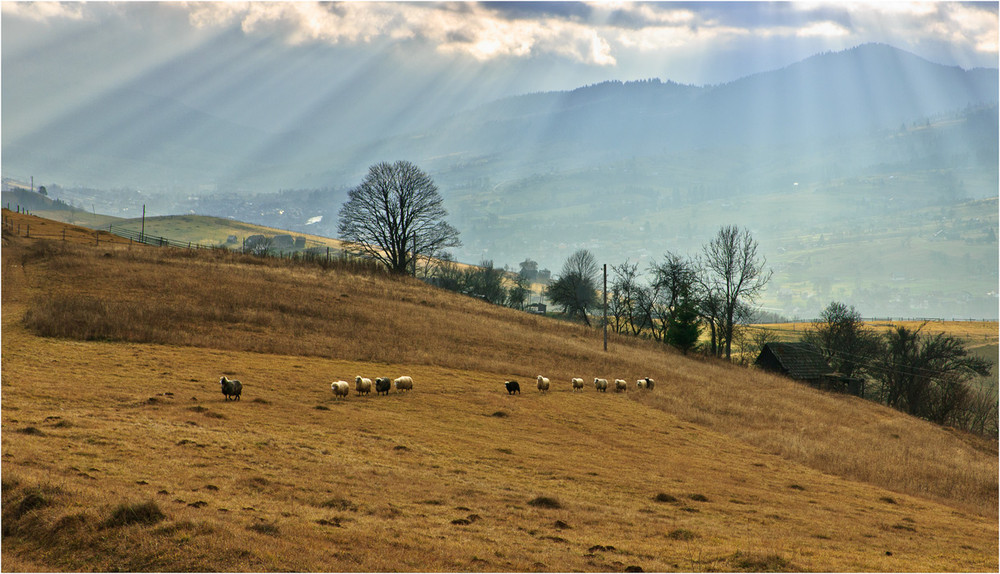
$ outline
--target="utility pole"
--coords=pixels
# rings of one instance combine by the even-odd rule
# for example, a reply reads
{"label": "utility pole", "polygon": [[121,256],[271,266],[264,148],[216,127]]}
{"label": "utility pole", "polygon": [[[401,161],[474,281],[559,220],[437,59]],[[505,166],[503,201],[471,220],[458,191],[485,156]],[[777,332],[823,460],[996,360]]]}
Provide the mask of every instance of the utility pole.
{"label": "utility pole", "polygon": [[146,207],[144,203],[143,206],[142,217],[141,226],[140,239],[140,243],[145,243],[144,236],[144,231],[145,209]]}
{"label": "utility pole", "polygon": [[415,231],[412,236],[413,238],[412,264],[412,276],[415,278],[417,274],[417,235]]}
{"label": "utility pole", "polygon": [[608,323],[607,318],[607,265],[606,262],[603,266],[603,327],[604,351],[607,351],[608,347],[608,338],[607,327]]}

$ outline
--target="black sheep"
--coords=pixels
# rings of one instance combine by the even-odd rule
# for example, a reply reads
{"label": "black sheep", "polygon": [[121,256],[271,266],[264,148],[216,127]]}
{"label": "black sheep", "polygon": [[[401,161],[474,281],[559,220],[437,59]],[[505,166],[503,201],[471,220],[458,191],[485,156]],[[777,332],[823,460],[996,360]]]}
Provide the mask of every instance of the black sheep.
{"label": "black sheep", "polygon": [[392,381],[387,377],[380,377],[375,380],[375,388],[378,395],[384,394],[388,395],[392,385]]}
{"label": "black sheep", "polygon": [[506,381],[505,384],[508,394],[512,394],[516,393],[520,394],[520,389],[518,381]]}
{"label": "black sheep", "polygon": [[224,376],[220,378],[221,390],[225,397],[225,400],[230,400],[230,397],[233,397],[233,400],[240,400],[242,385],[239,380],[231,380]]}

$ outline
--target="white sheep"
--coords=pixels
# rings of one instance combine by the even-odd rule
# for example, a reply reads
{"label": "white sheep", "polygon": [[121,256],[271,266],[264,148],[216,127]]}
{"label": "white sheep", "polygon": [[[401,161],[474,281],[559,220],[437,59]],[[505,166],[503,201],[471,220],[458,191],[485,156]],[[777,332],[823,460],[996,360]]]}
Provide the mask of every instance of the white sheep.
{"label": "white sheep", "polygon": [[550,386],[550,381],[548,378],[538,375],[537,378],[537,387],[540,392],[544,392],[548,390]]}
{"label": "white sheep", "polygon": [[647,383],[645,379],[640,379],[636,381],[636,388],[639,389],[646,389],[647,387]]}
{"label": "white sheep", "polygon": [[356,384],[355,387],[358,395],[368,395],[372,388],[372,382],[370,379],[357,376],[355,380]]}
{"label": "white sheep", "polygon": [[581,391],[584,387],[584,380],[581,378],[573,378],[571,381],[572,385],[572,389],[574,392],[579,389]]}
{"label": "white sheep", "polygon": [[623,392],[627,392],[627,382],[622,379],[615,379],[614,383],[615,385],[615,393]]}
{"label": "white sheep", "polygon": [[373,385],[372,381],[368,378],[364,378],[360,376],[355,376],[355,386],[357,390],[359,395],[364,391],[362,390],[366,388],[369,393]]}
{"label": "white sheep", "polygon": [[608,383],[607,379],[599,378],[594,378],[594,382],[596,390],[602,392],[606,392],[608,387]]}
{"label": "white sheep", "polygon": [[409,376],[402,376],[395,379],[394,382],[397,391],[406,390],[412,390],[413,386],[413,379]]}
{"label": "white sheep", "polygon": [[349,396],[350,389],[350,385],[345,381],[335,381],[331,383],[331,389],[335,397],[345,397]]}

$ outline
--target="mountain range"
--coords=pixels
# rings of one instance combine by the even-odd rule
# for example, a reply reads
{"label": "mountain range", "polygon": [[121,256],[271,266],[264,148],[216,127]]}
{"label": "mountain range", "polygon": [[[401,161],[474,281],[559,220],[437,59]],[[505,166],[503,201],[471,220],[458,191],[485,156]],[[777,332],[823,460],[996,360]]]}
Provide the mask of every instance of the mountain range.
{"label": "mountain range", "polygon": [[[245,99],[202,99],[196,105],[129,85],[85,104],[16,138],[3,134],[3,173],[67,187],[120,188],[113,196],[89,191],[84,204],[131,210],[152,203],[156,212],[197,212],[287,228],[302,229],[309,221],[311,233],[336,234],[336,214],[348,190],[361,180],[369,164],[407,158],[434,176],[451,214],[451,222],[463,233],[458,259],[471,262],[494,259],[499,265],[530,258],[556,269],[565,257],[579,247],[591,249],[601,260],[648,262],[668,251],[696,252],[722,224],[747,225],[771,249],[771,260],[785,267],[796,267],[789,253],[803,255],[797,245],[839,237],[861,257],[869,253],[878,261],[889,251],[884,245],[858,252],[856,243],[892,229],[916,239],[963,223],[949,218],[947,207],[996,196],[998,187],[998,69],[965,69],[933,63],[889,45],[865,44],[849,50],[820,54],[778,70],[705,87],[660,80],[610,81],[566,91],[507,97],[466,111],[425,104],[375,110],[363,102],[376,96],[359,85],[353,101],[339,93],[328,105],[313,105],[306,120],[285,131],[264,129],[248,120],[262,105]],[[823,295],[815,284],[834,285],[832,293],[847,298],[891,281],[890,277],[941,276],[942,268],[926,266],[926,252],[871,264],[875,275],[849,273],[834,267],[784,279],[804,296],[774,306],[791,313],[813,313]],[[939,280],[907,287],[922,293],[916,302],[902,293],[885,297],[910,299],[891,310],[917,312],[925,295],[949,300],[985,297],[995,289],[995,272],[988,283],[969,285],[964,275],[943,286]],[[943,259],[964,254],[996,268],[996,243],[987,243],[984,252],[949,249]],[[925,303],[941,315],[966,309],[963,305]],[[889,311],[879,297],[864,298],[865,304]],[[953,233],[957,241],[979,240],[981,234]],[[121,189],[143,190],[123,197]],[[993,303],[979,303],[976,308],[994,308]],[[420,90],[426,100],[439,96]]]}
{"label": "mountain range", "polygon": [[[4,172],[33,173],[53,181],[100,187],[134,187],[153,190],[234,189],[262,192],[283,188],[353,184],[337,177],[357,177],[369,164],[388,158],[407,157],[434,172],[483,156],[515,162],[526,156],[567,166],[708,147],[791,145],[865,133],[997,101],[997,69],[966,70],[932,63],[887,45],[871,44],[841,52],[820,54],[783,69],[742,78],[726,84],[699,87],[664,81],[608,82],[564,92],[540,93],[508,98],[446,117],[426,118],[424,130],[406,132],[415,122],[393,120],[408,111],[387,108],[384,116],[358,117],[358,109],[339,100],[310,114],[307,128],[268,132],[233,120],[244,114],[260,113],[258,108],[224,101],[203,102],[201,110],[178,100],[142,91],[142,85],[124,87],[104,94],[12,141],[4,134]],[[365,99],[363,88],[354,97]]]}

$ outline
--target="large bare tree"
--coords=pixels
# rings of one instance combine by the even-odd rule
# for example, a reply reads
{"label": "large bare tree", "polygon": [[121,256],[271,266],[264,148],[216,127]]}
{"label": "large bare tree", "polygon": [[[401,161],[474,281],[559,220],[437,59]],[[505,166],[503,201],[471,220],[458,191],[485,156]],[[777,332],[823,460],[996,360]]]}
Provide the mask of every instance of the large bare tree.
{"label": "large bare tree", "polygon": [[553,304],[562,306],[565,313],[571,316],[579,316],[589,328],[591,324],[588,315],[590,310],[599,307],[597,291],[597,277],[599,269],[595,256],[589,250],[581,249],[570,256],[564,264],[561,275],[547,288],[546,293],[549,299]]}
{"label": "large bare tree", "polygon": [[721,227],[715,238],[703,248],[703,269],[707,274],[707,282],[718,295],[721,304],[720,329],[720,342],[724,343],[725,358],[730,358],[734,330],[741,313],[746,313],[749,305],[755,302],[772,276],[772,270],[765,269],[766,259],[758,254],[758,245],[748,230],[733,225]]}
{"label": "large bare tree", "polygon": [[443,201],[432,179],[415,165],[407,161],[398,161],[394,163],[382,162],[372,165],[361,184],[349,192],[348,200],[340,209],[338,230],[340,239],[357,244],[364,253],[385,264],[392,273],[406,273],[418,256],[437,256],[446,248],[461,246],[457,230],[445,221],[447,212],[443,206]]}

